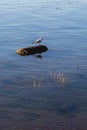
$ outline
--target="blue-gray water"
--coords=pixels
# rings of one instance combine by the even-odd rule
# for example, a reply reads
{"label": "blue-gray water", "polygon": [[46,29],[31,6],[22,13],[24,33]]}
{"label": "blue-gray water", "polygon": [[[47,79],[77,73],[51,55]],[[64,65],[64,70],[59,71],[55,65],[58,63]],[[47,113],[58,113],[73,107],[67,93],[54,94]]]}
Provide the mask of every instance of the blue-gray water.
{"label": "blue-gray water", "polygon": [[[85,0],[22,0],[0,0],[0,130],[63,130],[87,130],[87,1]],[[42,54],[43,59],[39,59],[34,56],[20,56],[16,53],[16,49],[24,47],[32,46],[33,41],[40,37],[41,35],[44,39],[42,43],[48,47],[48,51]]]}

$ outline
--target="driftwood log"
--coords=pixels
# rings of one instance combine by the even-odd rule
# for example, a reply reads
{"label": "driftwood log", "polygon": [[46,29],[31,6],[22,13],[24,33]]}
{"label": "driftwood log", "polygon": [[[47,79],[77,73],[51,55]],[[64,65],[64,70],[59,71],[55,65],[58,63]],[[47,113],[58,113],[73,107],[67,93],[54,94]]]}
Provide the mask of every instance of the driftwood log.
{"label": "driftwood log", "polygon": [[48,50],[48,48],[46,46],[42,45],[39,45],[35,46],[24,48],[17,49],[16,52],[18,54],[24,56],[28,55],[32,55],[44,52]]}

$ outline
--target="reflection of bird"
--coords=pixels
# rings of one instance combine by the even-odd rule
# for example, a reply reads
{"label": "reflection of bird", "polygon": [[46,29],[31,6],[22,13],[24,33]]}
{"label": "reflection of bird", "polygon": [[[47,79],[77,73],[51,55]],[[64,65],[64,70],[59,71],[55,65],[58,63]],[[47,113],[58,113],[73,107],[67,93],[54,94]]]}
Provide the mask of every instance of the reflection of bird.
{"label": "reflection of bird", "polygon": [[42,42],[43,38],[41,36],[40,38],[33,42],[32,43],[40,44]]}

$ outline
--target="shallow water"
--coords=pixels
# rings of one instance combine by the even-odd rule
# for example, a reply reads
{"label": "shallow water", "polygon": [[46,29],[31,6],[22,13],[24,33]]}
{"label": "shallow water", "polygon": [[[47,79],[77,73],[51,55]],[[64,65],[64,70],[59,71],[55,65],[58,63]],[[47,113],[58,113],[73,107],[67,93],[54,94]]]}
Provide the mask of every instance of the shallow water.
{"label": "shallow water", "polygon": [[[61,0],[36,0],[38,1],[32,0],[33,1],[27,0],[0,0],[0,56],[0,129],[3,130],[21,130],[49,130],[47,129],[54,130],[86,130],[87,128],[87,80],[87,58],[86,60],[87,52],[87,19],[86,15],[87,9],[87,4],[86,0],[65,0],[67,1]],[[32,46],[32,42],[41,36],[45,39],[41,42],[48,47],[48,51],[42,54],[42,59],[39,59],[34,56],[20,56],[16,54],[16,49],[29,46]]]}

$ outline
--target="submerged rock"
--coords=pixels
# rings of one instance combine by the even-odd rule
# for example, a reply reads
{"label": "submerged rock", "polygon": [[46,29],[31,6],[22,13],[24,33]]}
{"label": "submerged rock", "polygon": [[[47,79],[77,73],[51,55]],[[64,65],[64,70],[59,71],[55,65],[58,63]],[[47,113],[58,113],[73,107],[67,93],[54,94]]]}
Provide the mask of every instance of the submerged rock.
{"label": "submerged rock", "polygon": [[24,48],[20,48],[16,50],[16,53],[23,56],[28,55],[32,55],[44,52],[48,50],[48,48],[46,46],[42,45],[37,45],[39,46],[35,46]]}

